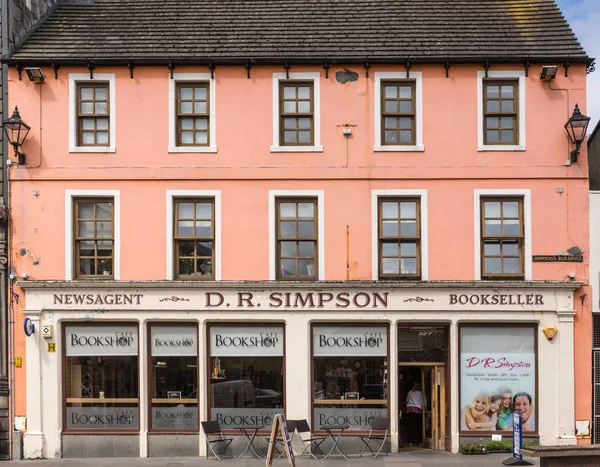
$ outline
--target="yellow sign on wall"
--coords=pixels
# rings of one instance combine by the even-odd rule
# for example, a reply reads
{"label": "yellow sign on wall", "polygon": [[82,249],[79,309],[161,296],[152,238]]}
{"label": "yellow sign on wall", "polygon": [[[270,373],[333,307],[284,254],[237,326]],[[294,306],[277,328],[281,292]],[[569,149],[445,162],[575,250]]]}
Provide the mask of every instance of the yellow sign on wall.
{"label": "yellow sign on wall", "polygon": [[56,344],[54,343],[48,343],[48,352],[56,352]]}

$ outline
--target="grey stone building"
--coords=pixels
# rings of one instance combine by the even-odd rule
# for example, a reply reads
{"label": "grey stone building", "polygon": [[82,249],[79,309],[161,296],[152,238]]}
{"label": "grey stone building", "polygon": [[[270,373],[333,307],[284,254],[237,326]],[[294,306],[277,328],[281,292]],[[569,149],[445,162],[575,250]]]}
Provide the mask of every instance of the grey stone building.
{"label": "grey stone building", "polygon": [[[0,459],[5,460],[11,458],[11,406],[9,378],[13,365],[9,360],[8,346],[11,341],[8,331],[7,324],[10,312],[8,288],[9,284],[7,270],[7,247],[9,239],[8,221],[9,217],[7,210],[9,191],[7,182],[9,174],[5,156],[9,154],[3,131],[0,131],[0,169],[2,173],[0,180],[1,185],[0,194]],[[12,53],[43,21],[61,1],[57,0],[0,0],[0,21],[2,58],[8,58]],[[1,69],[0,92],[0,121],[13,110],[7,108],[7,101],[6,96],[7,84],[6,65],[2,62]]]}

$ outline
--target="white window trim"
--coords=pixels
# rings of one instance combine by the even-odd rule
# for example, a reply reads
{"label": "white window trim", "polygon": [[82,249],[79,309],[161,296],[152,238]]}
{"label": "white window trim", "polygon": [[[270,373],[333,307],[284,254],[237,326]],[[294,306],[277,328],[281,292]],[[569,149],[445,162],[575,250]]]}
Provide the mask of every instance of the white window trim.
{"label": "white window trim", "polygon": [[420,198],[421,241],[421,278],[417,280],[425,281],[428,280],[428,221],[427,190],[371,190],[372,204],[372,280],[379,280],[379,223],[378,202],[379,198],[396,198],[400,197],[413,198]]}
{"label": "white window trim", "polygon": [[174,280],[174,232],[173,228],[174,216],[174,211],[173,206],[175,198],[207,198],[214,199],[214,218],[215,228],[214,232],[215,244],[215,251],[214,280],[221,280],[221,190],[166,190],[166,197],[166,275],[166,280]]}
{"label": "white window trim", "polygon": [[75,247],[73,219],[73,198],[113,198],[113,222],[114,237],[113,260],[113,280],[120,280],[120,190],[65,190],[65,272],[66,280],[74,280],[74,251]]}
{"label": "white window trim", "polygon": [[[69,153],[112,153],[116,152],[116,101],[115,97],[116,93],[115,77],[115,73],[96,73],[92,80],[89,74],[79,73],[69,73]],[[77,82],[100,82],[104,81],[109,83],[109,130],[110,146],[105,146],[101,147],[95,146],[78,146],[78,142],[77,133],[78,129],[77,120]]]}
{"label": "white window trim", "polygon": [[[379,152],[421,152],[425,150],[423,142],[423,110],[422,87],[422,72],[410,72],[408,78],[405,72],[375,72],[374,113],[374,151]],[[416,145],[383,145],[381,139],[381,80],[408,81],[415,81],[415,109]]]}
{"label": "white window trim", "polygon": [[323,152],[323,147],[321,144],[320,119],[320,72],[289,72],[289,79],[294,80],[304,80],[313,82],[313,93],[314,104],[313,102],[314,145],[310,146],[282,146],[279,141],[280,131],[279,98],[279,87],[280,81],[288,79],[285,73],[273,73],[273,144],[270,149],[271,152]]}
{"label": "white window trim", "polygon": [[[168,79],[169,88],[168,93],[169,97],[168,102],[169,107],[168,112],[169,117],[168,144],[168,153],[217,153],[216,136],[216,87],[210,73],[173,73],[173,79]],[[176,83],[185,81],[192,82],[207,82],[209,85],[209,136],[210,146],[177,146],[176,141]]]}
{"label": "white window trim", "polygon": [[475,235],[474,239],[475,255],[475,280],[482,280],[481,275],[481,198],[489,196],[506,196],[523,197],[524,235],[523,241],[524,275],[524,280],[532,280],[532,233],[531,210],[531,190],[527,189],[476,189],[474,192],[474,229]]}
{"label": "white window trim", "polygon": [[477,71],[477,105],[478,127],[478,151],[526,151],[526,136],[525,132],[526,112],[526,86],[525,71],[516,70],[514,71],[496,71],[488,70],[488,78],[518,79],[519,104],[518,120],[519,118],[519,141],[517,145],[484,145],[483,124],[484,115],[483,108],[483,80],[485,77],[485,71]]}
{"label": "white window trim", "polygon": [[324,217],[324,190],[269,190],[269,280],[277,280],[275,263],[276,259],[276,198],[288,197],[292,198],[307,197],[316,197],[318,204],[318,280],[324,280],[325,276],[325,259],[324,250],[325,240]]}

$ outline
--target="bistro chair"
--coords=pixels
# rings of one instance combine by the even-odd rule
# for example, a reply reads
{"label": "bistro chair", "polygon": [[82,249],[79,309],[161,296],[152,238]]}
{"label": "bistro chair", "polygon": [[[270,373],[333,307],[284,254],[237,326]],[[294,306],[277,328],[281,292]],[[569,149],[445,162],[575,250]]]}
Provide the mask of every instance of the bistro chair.
{"label": "bistro chair", "polygon": [[[360,436],[361,441],[366,445],[358,457],[362,457],[367,448],[375,458],[381,453],[383,449],[388,436],[390,419],[389,417],[376,417],[372,419],[370,432],[368,436]],[[379,448],[376,453],[371,449],[370,442],[374,441],[376,445],[375,449]],[[387,455],[387,453],[383,450],[383,454]]]}
{"label": "bistro chair", "polygon": [[[216,458],[220,461],[221,459],[212,446],[223,442],[224,448],[224,453],[227,453],[228,449],[232,458],[234,457],[232,453],[229,449],[229,446],[233,440],[233,438],[225,438],[217,421],[202,421],[201,423],[203,432],[205,433],[207,445],[210,450]],[[207,449],[207,460],[209,457],[209,452]],[[211,436],[213,437],[211,440]]]}
{"label": "bistro chair", "polygon": [[[309,448],[314,448],[307,452],[316,460],[319,459],[313,454],[313,449],[318,449],[321,444],[328,438],[326,437],[315,437],[312,433],[309,425],[306,419],[296,420],[294,421],[296,429],[303,444],[304,448],[302,452],[298,458],[302,458]],[[309,433],[308,437],[306,438],[303,437],[303,433]]]}
{"label": "bistro chair", "polygon": [[[273,443],[273,449],[278,453],[278,459],[285,456],[286,451],[287,447],[284,439],[279,436],[279,433],[276,433],[276,437],[274,443],[270,437],[265,438],[269,443]],[[295,433],[296,425],[294,420],[286,420],[286,424],[289,436],[290,436],[290,441],[292,441]],[[281,444],[282,450],[277,446]]]}

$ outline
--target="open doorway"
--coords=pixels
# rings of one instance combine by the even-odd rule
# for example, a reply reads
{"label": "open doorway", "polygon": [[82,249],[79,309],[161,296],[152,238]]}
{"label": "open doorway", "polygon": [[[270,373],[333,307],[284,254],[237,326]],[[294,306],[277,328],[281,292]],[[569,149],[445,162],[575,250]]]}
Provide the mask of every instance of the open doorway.
{"label": "open doorway", "polygon": [[399,326],[398,338],[399,367],[398,372],[399,448],[420,447],[436,450],[450,449],[450,425],[449,388],[448,383],[449,375],[447,341],[447,326]]}

